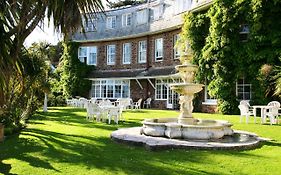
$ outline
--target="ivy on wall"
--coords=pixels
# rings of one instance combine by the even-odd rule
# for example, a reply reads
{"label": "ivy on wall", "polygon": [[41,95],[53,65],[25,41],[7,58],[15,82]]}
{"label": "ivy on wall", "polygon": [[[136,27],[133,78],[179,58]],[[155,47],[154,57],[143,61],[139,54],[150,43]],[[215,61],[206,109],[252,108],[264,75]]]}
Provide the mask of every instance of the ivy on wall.
{"label": "ivy on wall", "polygon": [[[271,98],[270,94],[266,99],[265,90],[269,84],[260,76],[260,69],[264,64],[275,65],[280,65],[281,43],[281,0],[266,1],[252,0],[216,0],[208,10],[194,13],[189,13],[184,16],[185,21],[182,32],[182,39],[189,41],[194,53],[194,63],[199,64],[199,70],[197,78],[202,84],[207,80],[210,93],[218,99],[218,103],[219,111],[226,114],[238,113],[238,101],[236,95],[236,83],[237,79],[244,77],[248,79],[252,85],[252,103],[259,104],[266,103]],[[249,28],[250,32],[246,40],[242,41],[240,32],[246,24]]]}
{"label": "ivy on wall", "polygon": [[80,96],[87,97],[91,88],[91,81],[86,79],[86,78],[92,69],[96,68],[94,66],[90,66],[83,63],[78,59],[78,51],[79,43],[71,42],[67,42],[69,43],[63,43],[63,54],[61,60],[59,71],[60,77],[60,82],[62,89],[64,97],[68,98],[71,97]]}

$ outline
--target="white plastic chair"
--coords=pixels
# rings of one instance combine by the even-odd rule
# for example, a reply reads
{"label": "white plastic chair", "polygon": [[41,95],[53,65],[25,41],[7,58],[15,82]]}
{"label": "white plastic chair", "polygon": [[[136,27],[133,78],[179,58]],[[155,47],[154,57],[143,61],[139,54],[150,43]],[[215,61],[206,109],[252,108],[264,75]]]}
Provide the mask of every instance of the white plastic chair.
{"label": "white plastic chair", "polygon": [[133,108],[136,109],[140,109],[141,107],[142,98],[141,97],[138,101],[133,104]]}
{"label": "white plastic chair", "polygon": [[245,104],[241,104],[237,107],[240,109],[240,123],[242,123],[242,117],[245,116],[246,118],[246,122],[248,125],[249,119],[249,117],[252,115],[254,115],[252,111],[249,110],[249,106]]}
{"label": "white plastic chair", "polygon": [[[245,100],[241,100],[240,103],[240,105],[244,105],[248,106],[248,108],[249,112],[254,114],[254,110],[252,106],[250,106],[249,102]],[[254,123],[256,123],[256,116],[254,116]]]}
{"label": "white plastic chair", "polygon": [[271,107],[265,112],[265,116],[268,116],[270,120],[270,124],[272,125],[273,124],[278,124],[279,114],[280,103],[277,101],[273,101],[271,102],[267,104],[269,105],[266,105]]}
{"label": "white plastic chair", "polygon": [[108,124],[112,123],[111,122],[111,120],[114,116],[114,120],[117,125],[119,120],[119,119],[121,115],[121,111],[120,108],[116,107],[112,107],[114,108],[110,108],[108,112]]}
{"label": "white plastic chair", "polygon": [[143,106],[143,108],[147,107],[145,108],[151,108],[151,103],[152,99],[150,98],[148,98],[144,101]]}

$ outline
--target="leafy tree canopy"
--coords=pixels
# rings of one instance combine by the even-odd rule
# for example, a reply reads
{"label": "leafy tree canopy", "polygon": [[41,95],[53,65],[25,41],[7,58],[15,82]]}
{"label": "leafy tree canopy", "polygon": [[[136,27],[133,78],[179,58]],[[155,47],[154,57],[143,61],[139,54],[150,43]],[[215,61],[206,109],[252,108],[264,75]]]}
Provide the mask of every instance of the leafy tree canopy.
{"label": "leafy tree canopy", "polygon": [[116,2],[110,2],[109,0],[107,6],[112,9],[118,8],[126,6],[138,5],[144,3],[148,2],[146,1],[148,0],[120,0]]}

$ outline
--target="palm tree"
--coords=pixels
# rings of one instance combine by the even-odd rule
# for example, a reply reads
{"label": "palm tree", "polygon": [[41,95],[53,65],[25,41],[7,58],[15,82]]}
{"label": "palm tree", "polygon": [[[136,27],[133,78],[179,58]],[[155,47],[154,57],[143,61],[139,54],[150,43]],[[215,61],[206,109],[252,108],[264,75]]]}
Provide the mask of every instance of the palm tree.
{"label": "palm tree", "polygon": [[95,14],[99,11],[103,11],[102,0],[0,0],[0,36],[1,40],[0,51],[0,111],[5,102],[5,90],[8,85],[11,78],[11,72],[17,72],[19,78],[22,71],[22,67],[20,63],[19,55],[23,46],[24,41],[27,37],[44,18],[46,16],[50,22],[53,18],[53,23],[56,30],[62,32],[66,39],[82,25],[82,17],[87,20],[88,14]]}

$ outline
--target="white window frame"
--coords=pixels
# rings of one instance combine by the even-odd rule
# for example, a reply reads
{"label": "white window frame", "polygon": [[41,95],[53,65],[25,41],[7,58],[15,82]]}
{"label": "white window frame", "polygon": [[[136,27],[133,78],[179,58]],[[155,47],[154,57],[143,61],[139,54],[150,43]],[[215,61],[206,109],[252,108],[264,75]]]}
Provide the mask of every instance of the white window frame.
{"label": "white window frame", "polygon": [[106,19],[106,28],[109,29],[115,29],[116,27],[116,16],[108,16]]}
{"label": "white window frame", "polygon": [[209,92],[207,83],[205,83],[204,94],[205,98],[204,96],[204,102],[202,102],[202,104],[207,105],[217,105],[217,99],[215,98],[210,97],[209,99]]}
{"label": "white window frame", "polygon": [[122,27],[125,27],[133,25],[132,24],[132,14],[130,13],[125,13],[127,14],[123,14],[122,17]]}
{"label": "white window frame", "polygon": [[[104,79],[102,80],[92,80],[92,84],[91,95],[93,98],[106,98],[110,99],[123,98],[130,98],[130,80],[118,79],[113,80],[111,79]],[[116,86],[121,86],[119,97],[116,92],[116,90],[117,92]],[[113,88],[113,93],[111,97],[109,95],[109,87]],[[126,94],[124,94],[125,87],[127,87],[128,88]],[[102,90],[105,90],[105,94],[104,94]],[[104,87],[105,89],[102,88]]]}
{"label": "white window frame", "polygon": [[173,49],[174,47],[173,51],[174,55],[174,59],[179,59],[180,57],[180,51],[178,47],[176,47],[177,42],[179,39],[180,38],[180,34],[175,34],[174,37],[173,42],[174,40],[173,45]]}
{"label": "white window frame", "polygon": [[[78,58],[80,61],[81,62],[85,63],[86,60],[87,65],[97,65],[97,46],[90,46],[88,47],[82,46],[78,48]],[[93,64],[90,60],[91,54],[95,54],[94,55],[93,59],[94,58]],[[81,50],[81,49],[85,49],[86,50],[82,55]]]}
{"label": "white window frame", "polygon": [[116,56],[116,45],[107,45],[107,65],[113,65],[115,64]]}
{"label": "white window frame", "polygon": [[[145,40],[141,40],[143,41],[139,41],[138,46],[138,62],[141,63],[146,63],[147,59],[147,41]],[[144,48],[143,46],[144,44]]]}
{"label": "white window frame", "polygon": [[[90,65],[97,65],[97,46],[90,46],[92,47],[88,47],[88,51],[87,64]],[[91,55],[93,54],[93,56],[91,59]],[[94,61],[91,60],[92,58],[93,60]]]}
{"label": "white window frame", "polygon": [[152,8],[153,14],[153,20],[156,20],[154,21],[161,19],[163,16],[163,4],[162,4],[155,6]]}
{"label": "white window frame", "polygon": [[[252,98],[252,84],[248,83],[246,83],[246,81],[244,77],[240,79],[243,81],[242,84],[238,84],[238,81],[236,81],[236,95],[239,101],[240,100],[251,100]],[[243,99],[238,98],[239,94],[240,93],[242,93],[243,97]],[[246,92],[245,89],[247,87],[251,88],[250,89],[250,92]],[[249,93],[249,95],[250,99],[247,99],[245,98],[247,93]],[[239,86],[242,90],[242,92],[240,92],[239,91]]]}
{"label": "white window frame", "polygon": [[155,51],[155,59],[156,63],[158,61],[162,61],[163,59],[163,38],[158,38],[156,39],[155,40],[155,49],[154,47]]}
{"label": "white window frame", "polygon": [[131,43],[124,43],[123,46],[123,64],[130,64],[131,62]]}
{"label": "white window frame", "polygon": [[137,11],[137,16],[136,14],[137,18],[136,20],[138,25],[145,24],[148,22],[148,10],[147,9],[144,9]]}
{"label": "white window frame", "polygon": [[175,0],[174,3],[174,14],[179,14],[184,12],[188,10],[189,10],[190,6],[191,8],[191,3],[195,3],[194,1],[180,0]]}
{"label": "white window frame", "polygon": [[92,32],[97,30],[97,19],[92,19],[89,17],[86,22],[85,18],[84,21],[84,28],[86,32]]}
{"label": "white window frame", "polygon": [[[78,58],[80,61],[81,63],[82,61],[84,64],[87,59],[87,51],[87,47],[82,46],[78,48]],[[82,52],[80,51],[83,49],[85,49],[86,51]],[[85,61],[85,59],[85,57],[86,59]]]}
{"label": "white window frame", "polygon": [[[168,88],[169,79],[155,79],[155,100],[168,100],[168,94],[169,86]],[[162,92],[166,92],[165,94]],[[161,89],[158,89],[159,88]],[[160,91],[160,94],[159,93]],[[160,96],[160,99],[159,97]]]}

